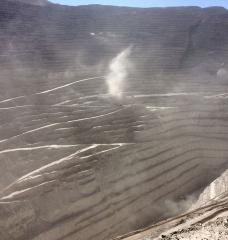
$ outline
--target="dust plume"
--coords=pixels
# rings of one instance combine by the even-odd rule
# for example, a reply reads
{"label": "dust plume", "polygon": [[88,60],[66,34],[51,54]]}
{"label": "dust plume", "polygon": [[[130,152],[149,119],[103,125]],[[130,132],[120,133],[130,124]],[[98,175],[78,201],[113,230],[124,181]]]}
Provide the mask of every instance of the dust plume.
{"label": "dust plume", "polygon": [[184,199],[177,201],[170,199],[166,199],[164,203],[163,209],[164,211],[165,209],[164,214],[166,217],[174,216],[179,214],[184,213],[191,209],[192,207],[196,202],[198,198],[198,193],[192,194],[187,196],[186,195]]}
{"label": "dust plume", "polygon": [[131,51],[132,47],[128,47],[116,56],[111,62],[109,66],[109,72],[107,76],[106,77],[106,82],[108,89],[108,93],[113,97],[117,99],[122,99],[125,82],[128,74],[129,64],[129,56],[131,53]]}

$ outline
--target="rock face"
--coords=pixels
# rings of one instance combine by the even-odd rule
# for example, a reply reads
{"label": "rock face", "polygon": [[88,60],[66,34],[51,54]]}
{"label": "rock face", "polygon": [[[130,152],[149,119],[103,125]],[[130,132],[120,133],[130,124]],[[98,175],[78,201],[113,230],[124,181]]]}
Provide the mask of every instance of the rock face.
{"label": "rock face", "polygon": [[[150,9],[125,8],[96,6],[67,7],[52,4],[42,7],[4,0],[0,1],[0,85],[0,240],[60,240],[88,239],[98,240],[111,238],[145,226],[162,218],[173,215],[173,212],[165,202],[170,199],[176,200],[204,187],[222,173],[227,167],[227,112],[228,114],[226,74],[217,74],[220,69],[226,70],[228,35],[227,29],[228,13],[224,8],[201,9],[196,7],[184,8]],[[123,83],[123,97],[110,96],[105,76],[122,79]],[[125,55],[119,53],[131,45],[129,58],[121,60],[121,65],[116,60]]]}
{"label": "rock face", "polygon": [[227,239],[228,231],[228,226],[227,221],[228,223],[228,217],[226,216],[227,217],[223,217],[217,218],[217,219],[204,224],[196,224],[193,228],[192,226],[183,230],[173,233],[168,236],[165,237],[163,236],[158,239],[169,240],[177,240],[175,239],[184,240],[188,240],[209,239],[214,239],[225,240]]}
{"label": "rock face", "polygon": [[152,9],[120,8],[116,7],[92,6],[70,7],[51,4],[43,8],[39,8],[29,5],[22,5],[17,2],[10,2],[1,0],[1,38],[0,43],[1,51],[10,56],[10,60],[5,56],[1,58],[4,69],[13,62],[35,68],[40,67],[53,68],[59,71],[77,67],[79,71],[84,70],[78,66],[78,61],[90,69],[86,70],[91,74],[89,70],[97,64],[105,63],[124,48],[133,45],[134,49],[132,56],[139,78],[137,80],[155,73],[167,72],[193,69],[199,73],[208,73],[213,75],[221,68],[221,64],[226,67],[227,45],[227,10],[220,8],[212,8],[202,9],[195,7],[182,8]]}
{"label": "rock face", "polygon": [[197,202],[191,207],[195,209],[196,209],[203,206],[207,205],[207,204],[215,202],[222,199],[227,195],[228,191],[227,183],[228,179],[228,171],[225,171],[222,175],[215,180],[208,186],[204,189],[204,190],[200,195]]}

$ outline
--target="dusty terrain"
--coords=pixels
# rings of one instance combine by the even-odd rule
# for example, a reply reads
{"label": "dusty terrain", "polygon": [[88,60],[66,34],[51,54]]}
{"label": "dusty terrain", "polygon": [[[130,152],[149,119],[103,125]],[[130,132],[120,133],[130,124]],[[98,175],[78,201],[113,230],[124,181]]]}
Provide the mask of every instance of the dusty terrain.
{"label": "dusty terrain", "polygon": [[206,224],[200,224],[184,229],[178,231],[170,234],[167,236],[163,235],[158,239],[175,240],[190,239],[194,240],[198,240],[202,239],[207,240],[211,239],[214,240],[223,240],[227,239],[228,235],[228,228],[227,224],[228,220],[228,216],[224,217],[222,217],[215,219],[217,220],[207,222]]}
{"label": "dusty terrain", "polygon": [[[202,9],[197,7],[157,9],[146,9],[93,6],[70,7],[51,4],[40,6],[14,1],[1,0],[0,5],[0,153],[0,240],[106,240],[150,226],[164,220],[152,228],[155,237],[190,219],[197,222],[200,217],[226,208],[226,199],[216,199],[217,203],[207,206],[201,206],[208,201],[194,203],[200,193],[227,169],[228,111],[227,98],[228,87],[227,82],[228,10],[221,8],[212,8]],[[194,204],[202,208],[186,215],[186,211]],[[218,189],[212,188],[211,193],[218,195]],[[207,199],[207,192],[198,199]]]}
{"label": "dusty terrain", "polygon": [[228,171],[227,171],[210,184],[202,193],[198,199],[185,214],[163,221],[145,229],[142,229],[137,232],[133,232],[128,234],[128,235],[117,238],[118,239],[133,240],[150,240],[154,239],[159,240],[165,239],[166,240],[207,240],[211,239],[216,240],[223,240],[227,239],[228,235],[228,204],[227,179],[228,181],[227,175]]}

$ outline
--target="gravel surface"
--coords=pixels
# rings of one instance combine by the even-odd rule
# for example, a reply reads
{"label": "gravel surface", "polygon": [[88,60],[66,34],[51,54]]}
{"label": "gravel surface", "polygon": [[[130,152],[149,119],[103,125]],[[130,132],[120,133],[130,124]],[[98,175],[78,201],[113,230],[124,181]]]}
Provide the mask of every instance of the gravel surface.
{"label": "gravel surface", "polygon": [[228,238],[228,217],[220,217],[213,221],[203,224],[198,224],[185,229],[174,232],[168,235],[161,235],[158,240],[227,240]]}

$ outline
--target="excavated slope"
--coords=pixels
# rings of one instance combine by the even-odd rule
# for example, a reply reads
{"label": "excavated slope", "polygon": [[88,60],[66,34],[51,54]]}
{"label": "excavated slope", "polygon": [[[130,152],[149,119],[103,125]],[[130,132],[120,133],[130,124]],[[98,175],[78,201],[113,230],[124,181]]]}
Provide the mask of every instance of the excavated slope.
{"label": "excavated slope", "polygon": [[[90,240],[109,239],[149,225],[160,220],[176,214],[170,208],[167,200],[177,201],[205,187],[227,169],[228,152],[227,147],[228,116],[226,67],[227,61],[227,27],[228,13],[224,8],[203,9],[194,7],[186,8],[148,9],[122,8],[98,6],[70,7],[54,5],[36,6],[2,0],[0,4],[0,57],[1,67],[0,84],[0,240]],[[105,79],[110,61],[120,52],[131,45],[132,50],[129,60],[131,64],[123,99],[117,101],[108,94]]]}

